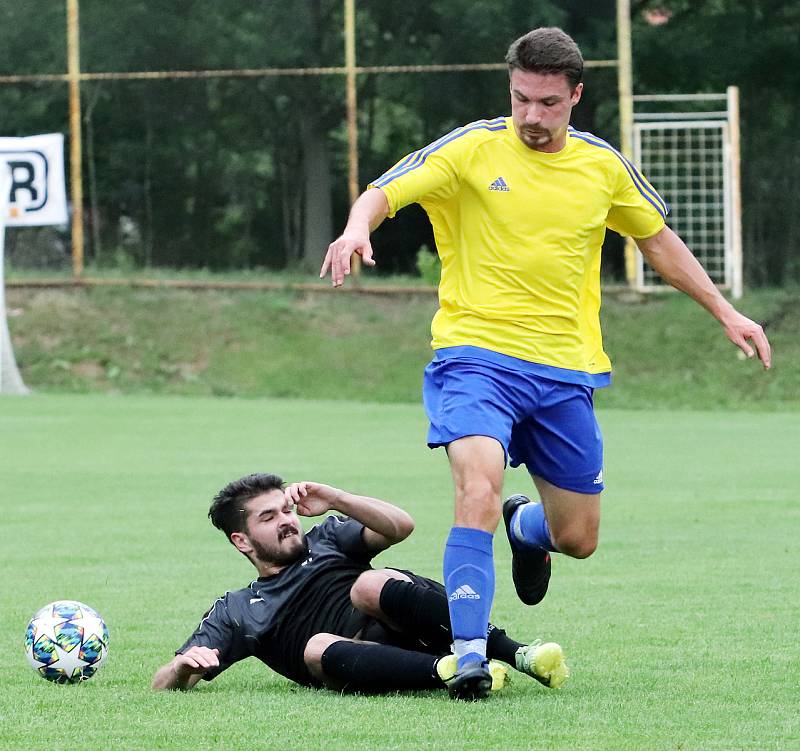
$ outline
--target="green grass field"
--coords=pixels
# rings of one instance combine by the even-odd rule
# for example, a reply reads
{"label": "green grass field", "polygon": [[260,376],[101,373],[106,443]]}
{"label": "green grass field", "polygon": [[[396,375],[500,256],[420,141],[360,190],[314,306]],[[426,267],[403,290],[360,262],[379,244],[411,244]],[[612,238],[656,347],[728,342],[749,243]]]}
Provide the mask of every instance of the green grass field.
{"label": "green grass field", "polygon": [[[606,490],[600,549],[586,562],[556,558],[550,594],[540,606],[528,609],[515,599],[510,578],[510,555],[502,531],[496,539],[498,582],[493,619],[516,637],[557,639],[568,652],[574,677],[556,693],[520,675],[506,691],[477,706],[451,702],[444,693],[381,697],[342,696],[295,687],[257,663],[242,663],[190,694],[151,693],[152,674],[186,638],[216,596],[250,582],[253,569],[205,519],[210,498],[226,481],[253,470],[277,471],[288,479],[316,479],[395,501],[414,514],[418,528],[409,540],[379,556],[377,564],[401,565],[438,578],[443,542],[450,524],[450,483],[445,456],[424,448],[425,421],[420,406],[313,401],[90,395],[0,398],[0,478],[2,513],[0,644],[7,663],[0,693],[0,749],[209,749],[567,749],[571,751],[800,749],[798,627],[800,612],[797,542],[800,532],[797,413],[600,410],[606,443]],[[80,686],[49,685],[29,670],[23,653],[23,635],[28,619],[42,604],[61,597],[83,600],[103,613],[112,635],[109,662],[94,679]],[[508,472],[508,492],[530,487],[523,470]]]}

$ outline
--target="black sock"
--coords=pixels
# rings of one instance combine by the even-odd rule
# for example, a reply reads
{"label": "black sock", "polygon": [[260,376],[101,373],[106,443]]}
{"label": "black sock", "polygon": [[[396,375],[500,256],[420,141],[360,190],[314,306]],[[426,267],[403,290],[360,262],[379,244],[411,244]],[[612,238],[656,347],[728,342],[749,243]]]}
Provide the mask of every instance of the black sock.
{"label": "black sock", "polygon": [[380,609],[390,621],[402,634],[417,638],[422,644],[433,652],[441,654],[449,653],[452,640],[449,611],[446,595],[443,588],[439,591],[416,583],[392,578],[383,587],[379,600]]}
{"label": "black sock", "polygon": [[491,659],[498,659],[509,664],[513,667],[516,667],[515,660],[515,653],[523,644],[515,641],[508,636],[504,630],[490,623],[488,628],[487,643],[487,656]]}
{"label": "black sock", "polygon": [[323,653],[321,659],[322,669],[325,675],[339,683],[345,691],[370,693],[441,688],[443,684],[436,671],[437,657],[424,653],[401,649],[393,646],[345,641],[338,641],[330,645]]}
{"label": "black sock", "polygon": [[[449,653],[452,641],[452,637],[447,599],[444,589],[438,590],[415,583],[397,579],[393,579],[384,584],[379,601],[380,608],[387,618],[399,628],[402,633],[416,637],[429,647],[442,653]],[[499,659],[515,667],[515,653],[523,644],[510,639],[504,630],[489,623],[487,639],[487,658]]]}

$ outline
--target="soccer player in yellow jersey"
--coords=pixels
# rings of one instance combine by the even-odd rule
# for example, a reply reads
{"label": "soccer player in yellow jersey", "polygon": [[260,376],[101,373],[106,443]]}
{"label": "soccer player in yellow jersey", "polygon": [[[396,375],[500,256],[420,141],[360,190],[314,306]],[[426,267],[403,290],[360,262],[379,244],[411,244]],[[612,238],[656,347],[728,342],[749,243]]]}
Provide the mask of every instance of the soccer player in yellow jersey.
{"label": "soccer player in yellow jersey", "polygon": [[[667,204],[629,161],[602,139],[569,127],[571,110],[581,99],[583,60],[575,41],[558,28],[539,28],[514,41],[506,56],[510,73],[511,116],[475,121],[408,155],[370,185],[353,206],[344,233],[330,245],[320,275],[331,272],[333,286],[340,286],[349,272],[352,253],[360,254],[365,265],[374,265],[369,235],[382,221],[410,202],[419,202],[431,219],[442,266],[438,310],[432,323],[434,358],[425,371],[423,398],[430,422],[429,447],[446,446],[455,488],[455,521],[444,551],[444,573],[459,673],[449,687],[453,698],[476,699],[487,696],[490,684],[485,655],[486,631],[494,588],[492,537],[502,513],[513,554],[512,575],[518,596],[527,604],[536,604],[547,591],[552,550],[581,559],[593,554],[597,544],[602,488],[602,438],[593,413],[593,389],[610,384],[610,360],[603,350],[600,326],[600,250],[607,226],[634,239],[646,258],[668,283],[690,295],[719,321],[727,337],[749,357],[757,355],[768,369],[771,349],[761,327],[736,311],[719,292],[685,244],[665,224]],[[517,494],[499,504],[506,461],[529,469],[541,503]]]}

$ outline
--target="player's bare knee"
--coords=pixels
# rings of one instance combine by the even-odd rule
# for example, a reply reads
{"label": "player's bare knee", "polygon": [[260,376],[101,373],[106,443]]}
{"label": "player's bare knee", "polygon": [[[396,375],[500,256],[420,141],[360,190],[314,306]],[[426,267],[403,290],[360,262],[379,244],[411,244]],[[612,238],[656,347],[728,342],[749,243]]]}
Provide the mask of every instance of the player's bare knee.
{"label": "player's bare knee", "polygon": [[580,559],[589,558],[595,551],[597,547],[597,539],[594,538],[590,540],[585,540],[575,546],[574,551],[571,556]]}
{"label": "player's bare knee", "polygon": [[369,615],[374,615],[379,608],[380,592],[387,579],[378,571],[366,571],[359,576],[351,587],[350,594],[350,598],[354,608]]}
{"label": "player's bare knee", "polygon": [[386,583],[394,578],[406,581],[412,581],[409,577],[401,572],[389,569],[366,571],[359,576],[352,586],[350,592],[350,598],[354,607],[364,613],[376,617],[381,616],[380,603],[381,592]]}
{"label": "player's bare knee", "polygon": [[557,534],[553,535],[553,542],[558,551],[568,556],[581,559],[587,558],[593,554],[597,548],[598,540],[597,532],[591,530],[573,529],[565,530]]}
{"label": "player's bare knee", "polygon": [[306,666],[310,673],[317,679],[324,682],[325,678],[322,668],[322,656],[326,649],[332,644],[343,639],[342,637],[327,633],[318,633],[311,637],[308,641],[304,650],[303,658]]}

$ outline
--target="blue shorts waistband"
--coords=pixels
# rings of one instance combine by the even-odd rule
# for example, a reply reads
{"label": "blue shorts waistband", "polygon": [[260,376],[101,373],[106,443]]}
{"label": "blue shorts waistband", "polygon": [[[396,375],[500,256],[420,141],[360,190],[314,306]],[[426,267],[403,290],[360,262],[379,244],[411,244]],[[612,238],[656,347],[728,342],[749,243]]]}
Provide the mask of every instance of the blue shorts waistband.
{"label": "blue shorts waistband", "polygon": [[587,386],[593,388],[602,388],[611,385],[611,372],[595,374],[531,362],[483,348],[469,345],[459,346],[446,347],[434,350],[434,359],[438,361],[456,358],[476,359],[491,363],[510,370],[520,371],[553,381]]}

